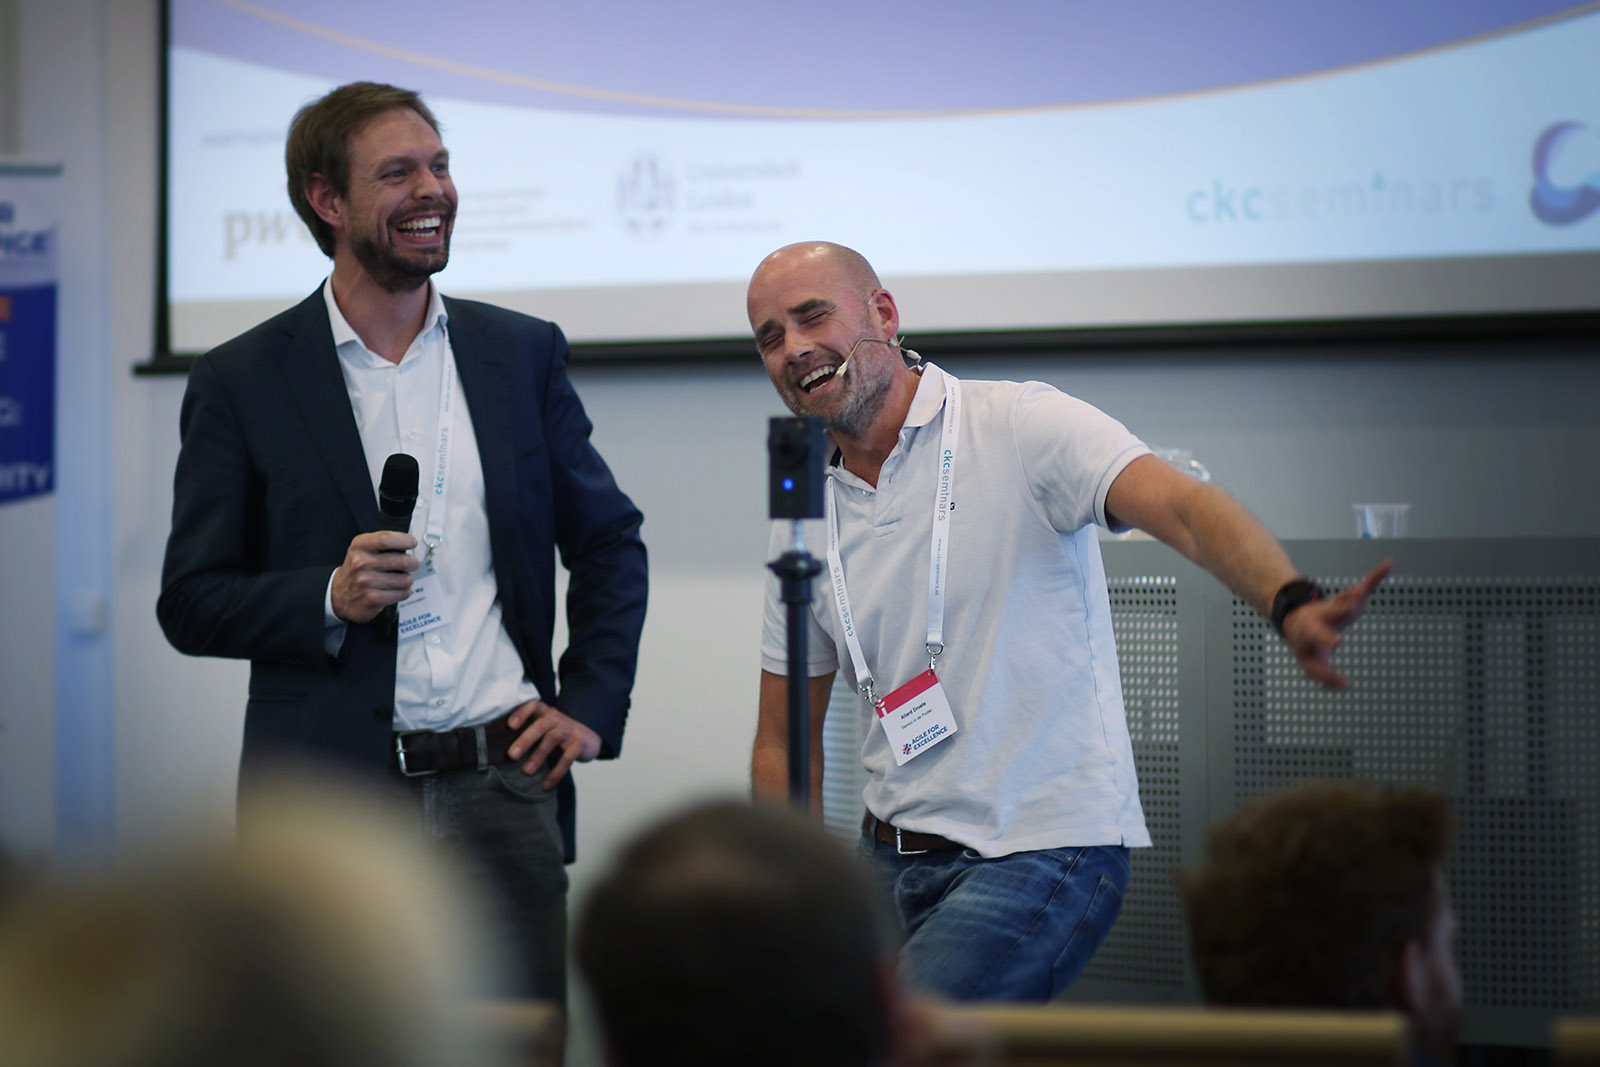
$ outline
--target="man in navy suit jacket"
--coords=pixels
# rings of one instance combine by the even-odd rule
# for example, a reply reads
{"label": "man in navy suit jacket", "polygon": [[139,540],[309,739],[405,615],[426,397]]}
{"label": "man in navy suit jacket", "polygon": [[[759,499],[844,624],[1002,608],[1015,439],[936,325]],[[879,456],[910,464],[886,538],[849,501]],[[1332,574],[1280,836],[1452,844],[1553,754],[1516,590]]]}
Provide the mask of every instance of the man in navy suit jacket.
{"label": "man in navy suit jacket", "polygon": [[[565,989],[565,862],[573,859],[573,763],[619,754],[645,608],[646,563],[638,513],[589,442],[590,424],[566,374],[567,344],[554,324],[480,303],[442,298],[430,278],[446,264],[457,199],[435,119],[415,92],[354,82],[304,107],[292,123],[287,151],[290,197],[334,266],[328,281],[306,300],[194,361],[183,405],[173,518],[157,612],[167,637],[181,652],[252,660],[241,767],[241,793],[268,766],[321,764],[367,779],[434,836],[452,843],[484,891],[502,906],[524,976],[515,991],[559,1000]],[[423,486],[409,532],[380,512],[375,487],[387,457],[400,451],[419,459]],[[557,670],[552,651],[557,553],[569,572],[568,643]]]}

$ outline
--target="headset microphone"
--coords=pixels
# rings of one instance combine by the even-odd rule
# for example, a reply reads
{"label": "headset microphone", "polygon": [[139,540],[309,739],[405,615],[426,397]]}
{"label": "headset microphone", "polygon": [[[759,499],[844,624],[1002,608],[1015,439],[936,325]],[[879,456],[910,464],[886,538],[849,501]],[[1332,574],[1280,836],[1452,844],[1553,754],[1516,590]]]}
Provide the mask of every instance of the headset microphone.
{"label": "headset microphone", "polygon": [[901,345],[897,338],[887,340],[873,337],[863,336],[852,346],[850,351],[835,372],[835,378],[844,378],[850,362],[860,344],[865,342],[882,343],[895,348],[901,352],[903,357],[909,360],[911,365],[915,366],[921,363],[922,357],[917,352]]}

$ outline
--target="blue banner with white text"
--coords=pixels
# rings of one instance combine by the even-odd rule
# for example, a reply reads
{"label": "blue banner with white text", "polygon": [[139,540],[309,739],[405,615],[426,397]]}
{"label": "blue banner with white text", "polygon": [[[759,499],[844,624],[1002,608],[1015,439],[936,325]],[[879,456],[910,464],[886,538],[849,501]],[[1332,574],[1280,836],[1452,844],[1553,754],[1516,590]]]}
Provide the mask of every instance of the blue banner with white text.
{"label": "blue banner with white text", "polygon": [[58,222],[52,206],[57,169],[0,163],[0,505],[51,493],[55,488],[54,457]]}

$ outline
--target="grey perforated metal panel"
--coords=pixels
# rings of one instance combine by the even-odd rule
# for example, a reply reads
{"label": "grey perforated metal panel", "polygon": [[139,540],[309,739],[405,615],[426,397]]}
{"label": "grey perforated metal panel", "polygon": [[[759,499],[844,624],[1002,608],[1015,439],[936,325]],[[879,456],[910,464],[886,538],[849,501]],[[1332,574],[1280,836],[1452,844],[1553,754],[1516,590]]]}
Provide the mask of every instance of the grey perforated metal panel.
{"label": "grey perforated metal panel", "polygon": [[[1462,829],[1449,874],[1460,925],[1458,954],[1469,1006],[1576,1011],[1595,1007],[1600,930],[1595,921],[1600,789],[1597,785],[1600,711],[1595,678],[1600,660],[1600,583],[1593,577],[1398,576],[1381,588],[1340,652],[1340,667],[1360,682],[1347,694],[1308,687],[1267,624],[1238,599],[1233,600],[1235,802],[1297,779],[1322,775],[1427,783],[1451,795]],[[1318,577],[1330,589],[1353,582],[1349,574]]]}
{"label": "grey perforated metal panel", "polygon": [[[1331,691],[1309,683],[1268,623],[1243,601],[1231,598],[1234,755],[1234,802],[1310,777],[1357,777],[1382,780],[1429,782],[1454,794],[1460,791],[1464,754],[1459,723],[1467,682],[1467,650],[1461,618],[1419,610],[1405,591],[1415,583],[1403,577],[1394,579],[1376,595],[1360,625],[1349,631],[1339,654],[1339,669],[1360,681],[1348,692]],[[1325,588],[1339,588],[1355,580],[1349,576],[1317,576]]]}
{"label": "grey perforated metal panel", "polygon": [[[1074,999],[1165,1000],[1198,997],[1181,934],[1181,911],[1170,870],[1201,855],[1204,827],[1247,797],[1315,776],[1427,782],[1450,795],[1462,826],[1450,874],[1461,926],[1458,953],[1465,983],[1462,1040],[1482,1044],[1543,1044],[1552,1015],[1600,1011],[1600,543],[1593,541],[1302,541],[1288,546],[1294,559],[1326,586],[1341,587],[1393,551],[1398,565],[1338,654],[1338,665],[1356,681],[1349,693],[1327,692],[1306,681],[1267,623],[1213,579],[1160,544],[1118,542],[1103,545],[1122,660],[1122,677],[1145,809],[1157,847],[1134,852],[1134,879],[1121,921],[1070,996]],[[1173,980],[1172,952],[1182,953],[1182,989]],[[1165,760],[1176,743],[1176,769]]]}
{"label": "grey perforated metal panel", "polygon": [[1181,906],[1171,887],[1173,875],[1182,860],[1182,818],[1180,727],[1179,615],[1176,577],[1148,576],[1109,581],[1110,599],[1130,735],[1140,787],[1140,797],[1153,848],[1133,850],[1129,884],[1121,913],[1105,945],[1087,967],[1083,978],[1183,990],[1187,979]]}

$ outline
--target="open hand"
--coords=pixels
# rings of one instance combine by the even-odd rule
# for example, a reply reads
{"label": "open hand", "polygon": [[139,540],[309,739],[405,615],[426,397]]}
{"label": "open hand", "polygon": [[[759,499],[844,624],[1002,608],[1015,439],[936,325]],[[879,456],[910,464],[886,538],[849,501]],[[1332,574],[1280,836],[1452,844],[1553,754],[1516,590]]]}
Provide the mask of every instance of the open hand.
{"label": "open hand", "polygon": [[1383,562],[1361,580],[1335,594],[1309,602],[1289,613],[1284,620],[1283,636],[1300,667],[1307,676],[1331,689],[1342,690],[1349,688],[1349,678],[1331,666],[1332,653],[1342,642],[1342,633],[1360,617],[1371,595],[1390,573],[1394,561],[1390,559]]}

